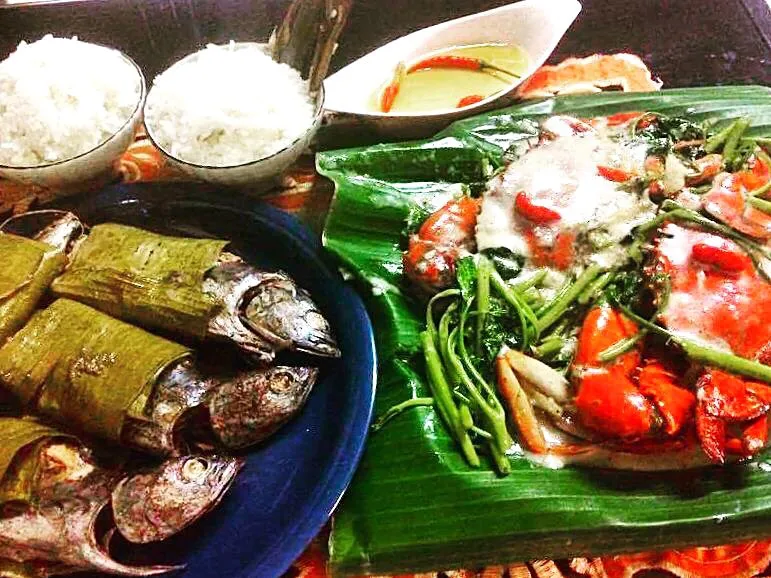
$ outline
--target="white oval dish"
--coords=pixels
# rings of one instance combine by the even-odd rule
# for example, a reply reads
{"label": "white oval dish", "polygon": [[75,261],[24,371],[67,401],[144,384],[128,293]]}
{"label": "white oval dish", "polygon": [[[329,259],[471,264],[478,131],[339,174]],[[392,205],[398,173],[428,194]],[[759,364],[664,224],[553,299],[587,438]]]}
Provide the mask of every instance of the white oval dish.
{"label": "white oval dish", "polygon": [[[511,95],[519,84],[544,64],[581,10],[579,0],[524,0],[480,13],[449,21],[417,31],[384,45],[342,69],[325,80],[326,108],[333,118],[355,115],[360,122],[370,121],[377,128],[408,129],[414,122],[450,121],[481,109],[488,109],[492,103]],[[522,48],[528,56],[528,65],[521,79],[515,79],[509,88],[463,109],[449,109],[426,113],[389,114],[371,110],[372,95],[383,87],[399,62],[409,62],[434,52],[456,46],[483,44],[488,43],[509,43]]]}

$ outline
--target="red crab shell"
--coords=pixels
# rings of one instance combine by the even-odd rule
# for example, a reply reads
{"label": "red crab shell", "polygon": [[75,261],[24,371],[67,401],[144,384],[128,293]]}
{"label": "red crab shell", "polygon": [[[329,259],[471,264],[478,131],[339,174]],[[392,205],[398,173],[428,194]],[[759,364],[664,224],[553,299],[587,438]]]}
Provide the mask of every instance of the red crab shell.
{"label": "red crab shell", "polygon": [[[669,300],[660,319],[675,334],[745,358],[765,360],[771,339],[771,286],[756,269],[751,259],[736,243],[712,233],[669,223],[663,229],[656,243],[654,271],[666,274],[670,285]],[[768,436],[767,415],[771,405],[771,389],[765,384],[744,379],[707,367],[696,383],[697,397],[696,425],[702,448],[712,461],[723,464],[727,452],[745,456],[752,456],[765,446]]]}
{"label": "red crab shell", "polygon": [[[660,319],[676,334],[728,350],[742,357],[754,358],[771,339],[771,285],[758,273],[749,257],[733,242],[711,233],[670,223],[666,225],[657,241],[655,252],[657,269],[669,276],[671,289],[669,302]],[[714,247],[732,255],[735,263],[729,269],[721,265],[720,258],[710,259],[696,251],[698,247]]]}

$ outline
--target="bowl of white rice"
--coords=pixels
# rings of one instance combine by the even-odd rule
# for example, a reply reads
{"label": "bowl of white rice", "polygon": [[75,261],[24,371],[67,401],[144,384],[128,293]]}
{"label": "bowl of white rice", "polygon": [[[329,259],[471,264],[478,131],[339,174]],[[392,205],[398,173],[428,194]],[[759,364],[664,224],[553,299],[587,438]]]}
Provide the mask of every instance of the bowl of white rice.
{"label": "bowl of white rice", "polygon": [[33,43],[22,42],[15,51],[0,63],[0,176],[14,181],[52,188],[66,188],[95,181],[114,175],[115,163],[132,142],[142,119],[142,111],[146,92],[144,76],[133,60],[117,50],[68,38],[58,38],[48,35]]}
{"label": "bowl of white rice", "polygon": [[321,122],[323,107],[323,90],[311,95],[307,81],[302,79],[298,71],[287,65],[272,61],[267,44],[244,42],[231,42],[224,45],[211,45],[176,62],[154,80],[145,105],[145,125],[149,137],[171,164],[188,176],[215,184],[240,187],[270,182],[292,164],[309,145]]}

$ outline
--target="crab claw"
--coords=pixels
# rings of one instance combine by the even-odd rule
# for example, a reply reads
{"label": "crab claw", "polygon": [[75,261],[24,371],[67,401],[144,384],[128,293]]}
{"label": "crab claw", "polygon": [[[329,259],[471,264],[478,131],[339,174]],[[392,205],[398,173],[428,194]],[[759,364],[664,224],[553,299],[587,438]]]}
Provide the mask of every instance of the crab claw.
{"label": "crab claw", "polygon": [[638,377],[638,386],[641,393],[653,401],[664,422],[664,433],[671,436],[678,434],[692,417],[696,402],[696,397],[692,392],[679,385],[680,379],[673,371],[669,369],[658,359],[647,359]]}
{"label": "crab claw", "polygon": [[197,520],[218,504],[233,482],[243,462],[236,458],[212,455],[208,456],[186,456],[168,460],[152,470],[125,478],[112,491],[112,506],[115,523],[122,536],[134,544],[161,541],[174,535]]}
{"label": "crab claw", "polygon": [[633,336],[637,331],[636,325],[606,303],[592,309],[585,318],[579,337],[574,373],[578,388],[575,403],[581,422],[588,428],[604,436],[629,440],[648,436],[655,428],[657,416],[655,408],[632,381],[632,376],[640,361],[640,352],[635,348],[606,363],[600,359],[600,354],[606,349],[621,340]]}
{"label": "crab claw", "polygon": [[[697,413],[697,430],[703,449],[710,459],[717,463],[724,463],[726,451],[748,456],[753,455],[765,446],[768,436],[766,416],[771,408],[771,388],[763,383],[747,381],[719,370],[709,370],[700,377],[697,383],[698,408]],[[741,431],[740,439],[729,437],[728,424],[737,424]]]}

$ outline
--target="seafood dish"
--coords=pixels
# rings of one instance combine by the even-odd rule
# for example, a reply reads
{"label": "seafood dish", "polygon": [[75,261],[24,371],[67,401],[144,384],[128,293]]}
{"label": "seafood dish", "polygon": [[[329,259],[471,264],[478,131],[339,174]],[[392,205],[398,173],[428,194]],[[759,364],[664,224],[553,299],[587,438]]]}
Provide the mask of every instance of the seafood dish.
{"label": "seafood dish", "polygon": [[[23,214],[6,222],[0,235],[0,248],[13,266],[0,271],[0,389],[2,396],[0,467],[0,573],[18,576],[44,576],[90,570],[129,576],[147,576],[179,569],[175,566],[128,566],[111,558],[110,543],[117,534],[132,545],[165,540],[193,523],[219,503],[242,467],[243,458],[228,455],[263,442],[302,409],[319,376],[319,368],[305,363],[315,357],[340,356],[331,328],[308,294],[284,273],[262,272],[223,250],[225,241],[167,237],[117,224],[98,225],[89,231],[73,214],[53,211],[54,221],[37,232],[35,240],[6,231],[9,226],[36,223],[35,218],[52,213]],[[211,360],[202,364],[194,347],[212,341],[226,342],[238,354],[226,368]],[[96,458],[111,447],[125,448],[125,458],[116,464]],[[96,519],[110,505],[114,527],[105,529]],[[183,338],[187,345],[147,331],[140,324]],[[294,352],[287,365],[279,354],[283,351]]]}
{"label": "seafood dish", "polygon": [[37,239],[55,246],[68,254],[69,262],[64,273],[53,281],[50,288],[55,296],[78,300],[113,316],[152,330],[164,331],[199,341],[212,340],[229,342],[260,363],[272,363],[277,352],[289,350],[325,357],[338,357],[339,353],[330,326],[309,295],[284,273],[271,273],[259,270],[245,263],[238,257],[225,251],[226,241],[170,237],[123,225],[107,223],[95,226],[86,236],[84,226],[74,214],[65,213],[37,234]]}
{"label": "seafood dish", "polygon": [[3,256],[3,266],[0,270],[0,344],[20,329],[31,315],[53,279],[63,271],[65,263],[65,257],[53,247],[43,243],[13,235],[0,235],[0,252]]}
{"label": "seafood dish", "polygon": [[589,119],[558,115],[533,124],[529,144],[489,181],[478,196],[467,194],[453,198],[413,228],[403,259],[405,280],[415,298],[429,299],[421,342],[428,380],[438,411],[469,464],[478,465],[480,447],[502,475],[509,471],[508,453],[514,445],[506,420],[516,424],[516,438],[533,461],[554,467],[572,464],[630,469],[679,469],[750,458],[766,447],[771,396],[771,284],[771,164],[767,140],[748,136],[749,120],[740,119],[718,130],[708,123],[642,111]]}
{"label": "seafood dish", "polygon": [[[129,543],[142,544],[164,540],[186,528],[215,506],[227,491],[241,466],[240,458],[216,455],[175,457],[141,470],[128,472],[119,467],[105,467],[99,464],[90,448],[74,437],[30,419],[0,418],[0,435],[4,441],[0,451],[0,573],[4,576],[45,576],[83,571],[97,571],[126,576],[152,576],[180,568],[173,566],[129,566],[115,560],[109,554],[110,543],[117,531]],[[112,511],[112,527],[98,530],[97,519],[107,507]]]}
{"label": "seafood dish", "polygon": [[300,410],[316,380],[318,369],[306,367],[277,366],[243,370],[222,376],[203,374],[197,367],[190,349],[120,321],[80,303],[66,299],[59,299],[45,309],[35,313],[27,324],[0,348],[0,385],[15,395],[26,411],[47,417],[85,433],[158,455],[170,454],[185,448],[214,444],[227,449],[239,449],[261,442]]}

